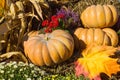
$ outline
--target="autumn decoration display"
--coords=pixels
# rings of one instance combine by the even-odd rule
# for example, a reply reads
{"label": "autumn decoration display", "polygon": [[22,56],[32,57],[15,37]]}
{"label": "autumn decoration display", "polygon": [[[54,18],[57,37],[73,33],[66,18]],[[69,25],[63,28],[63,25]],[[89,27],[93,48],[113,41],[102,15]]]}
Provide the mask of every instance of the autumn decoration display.
{"label": "autumn decoration display", "polygon": [[0,0],[0,80],[20,80],[18,79],[25,80],[119,80],[120,78],[120,20],[120,0]]}

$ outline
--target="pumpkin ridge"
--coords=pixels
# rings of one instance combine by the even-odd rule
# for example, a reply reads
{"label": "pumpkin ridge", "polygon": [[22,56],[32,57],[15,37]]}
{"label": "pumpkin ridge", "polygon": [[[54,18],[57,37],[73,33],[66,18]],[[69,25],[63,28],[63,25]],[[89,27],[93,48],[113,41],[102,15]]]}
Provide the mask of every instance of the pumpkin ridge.
{"label": "pumpkin ridge", "polygon": [[90,37],[91,39],[91,31],[90,33],[88,32],[92,29],[87,29],[86,34],[86,43],[89,44],[90,44],[89,40],[92,40],[88,38]]}
{"label": "pumpkin ridge", "polygon": [[101,35],[98,40],[101,39],[99,43],[102,44],[103,44],[104,38],[104,31],[101,30],[101,29],[97,29],[100,31],[97,31],[102,33],[100,33]]}
{"label": "pumpkin ridge", "polygon": [[[35,55],[36,54],[32,54],[36,52],[33,51],[35,51],[35,47],[34,49],[29,48],[30,52],[28,53],[32,53],[28,56],[30,56],[30,58],[34,64],[35,63],[37,66],[38,64],[34,58],[35,57],[31,57]],[[32,46],[36,47],[37,42],[33,42],[35,43],[31,43],[30,48]],[[33,45],[34,44],[36,45]]]}
{"label": "pumpkin ridge", "polygon": [[111,38],[113,36],[111,34],[106,32],[106,33],[108,36],[110,40],[112,46],[113,42]]}
{"label": "pumpkin ridge", "polygon": [[[64,36],[69,35],[69,33],[65,31],[59,29],[59,30],[55,30],[50,35],[52,35],[52,36],[62,36],[63,34]],[[64,34],[65,34],[65,35]]]}
{"label": "pumpkin ridge", "polygon": [[112,26],[117,22],[118,18],[117,10],[116,10],[115,6],[107,5],[111,10],[113,18],[113,22],[111,23],[111,27]]}
{"label": "pumpkin ridge", "polygon": [[[68,51],[70,51],[66,45],[64,44],[62,40],[58,39],[53,38],[55,39],[53,40],[58,40],[60,42],[65,46]],[[71,41],[70,40],[70,42],[71,42]]]}
{"label": "pumpkin ridge", "polygon": [[[47,42],[45,42],[44,44],[43,42],[42,53],[41,52],[42,56],[46,56],[47,57],[43,57],[43,60],[47,66],[51,65],[53,61],[52,60],[50,57],[48,50],[48,47],[46,45]],[[46,51],[47,51],[47,52],[46,53]],[[49,59],[49,60],[48,61],[48,59]]]}
{"label": "pumpkin ridge", "polygon": [[106,41],[105,38],[108,38],[107,43],[107,45],[112,45],[113,47],[112,41],[109,36],[105,33],[104,38],[105,36],[104,41],[105,42]]}
{"label": "pumpkin ridge", "polygon": [[[71,51],[73,51],[74,48],[70,48],[66,45],[65,44],[67,44],[64,41],[62,41],[62,39],[58,39],[57,37],[56,39],[61,42],[65,47],[66,48],[68,53],[70,53],[70,55],[68,54],[69,57],[72,55],[72,52]],[[72,45],[72,42],[74,42],[74,41],[72,41],[70,39],[67,39],[65,38],[67,40],[67,43],[69,41],[70,45]],[[55,39],[55,38],[54,38]],[[71,53],[70,52],[71,52]]]}
{"label": "pumpkin ridge", "polygon": [[58,55],[59,59],[60,57],[59,63],[61,59],[62,61],[62,59],[59,54],[59,53],[56,48],[53,44],[50,43],[52,42],[48,42],[50,41],[52,40],[50,40],[47,42],[47,46],[51,60],[55,63],[57,63],[55,59],[54,61],[54,58],[51,57],[53,56],[51,52],[50,54],[50,51],[51,47],[50,49],[48,44],[52,45],[56,51],[57,52],[56,55]]}
{"label": "pumpkin ridge", "polygon": [[117,33],[113,30],[109,28],[104,28],[103,31],[107,34],[111,41],[111,45],[116,46],[117,45],[119,40],[118,37]]}
{"label": "pumpkin ridge", "polygon": [[103,30],[104,35],[102,36],[104,37],[102,41],[102,44],[106,43],[105,42],[105,32]]}
{"label": "pumpkin ridge", "polygon": [[[42,46],[42,48],[41,48],[41,54],[43,56],[43,46]],[[46,64],[43,57],[43,63]],[[42,44],[43,45],[43,44]]]}
{"label": "pumpkin ridge", "polygon": [[97,23],[95,24],[100,25],[98,23],[98,19],[96,7],[95,5],[95,9],[96,21]]}
{"label": "pumpkin ridge", "polygon": [[[65,31],[61,34],[59,34],[59,33],[54,35],[52,34],[50,35],[52,35],[55,37],[61,36],[71,40],[73,40],[72,36],[69,32]],[[63,33],[64,33],[64,34],[63,35]]]}
{"label": "pumpkin ridge", "polygon": [[65,36],[64,34],[53,36],[56,37],[61,36],[66,38],[72,41],[71,37],[72,39],[72,36],[71,35],[67,33]]}
{"label": "pumpkin ridge", "polygon": [[97,9],[97,6],[95,6],[96,10],[96,18],[98,26],[99,28],[99,21]]}
{"label": "pumpkin ridge", "polygon": [[[29,51],[29,48],[27,49],[27,47],[29,47],[29,45],[32,43],[29,43],[29,41],[26,41],[24,42],[24,45],[26,45],[26,46],[24,47],[25,55],[28,57],[30,55],[28,54],[30,51]],[[27,44],[27,45],[26,44]]]}
{"label": "pumpkin ridge", "polygon": [[103,11],[104,9],[103,13],[104,12],[105,24],[103,27],[106,27],[106,23],[107,19],[106,16],[107,18],[106,9],[103,4]]}
{"label": "pumpkin ridge", "polygon": [[[73,39],[71,39],[72,35],[71,37],[62,35],[60,37],[62,37],[66,38],[71,41],[73,42]],[[57,40],[57,37],[58,37],[60,36],[56,36],[56,37],[52,38],[52,39],[56,38]]]}
{"label": "pumpkin ridge", "polygon": [[112,16],[110,17],[112,17],[111,21],[109,25],[111,26],[112,25],[114,20],[113,21],[114,16],[113,18],[113,13],[110,7],[108,5],[108,7],[110,10]]}
{"label": "pumpkin ridge", "polygon": [[[89,26],[87,25],[87,19],[86,18],[87,15],[86,15],[87,10],[84,11],[83,14],[81,15],[81,20],[85,20],[82,23],[85,24],[85,26]],[[84,15],[82,16],[82,15]],[[84,17],[83,16],[84,16]]]}
{"label": "pumpkin ridge", "polygon": [[[36,47],[39,47],[39,49],[35,50],[35,54],[34,54],[34,57],[36,57],[35,61],[38,63],[38,65],[45,65],[44,61],[43,61],[43,58],[41,53],[43,52],[41,51],[42,45],[43,43],[39,41],[39,42],[38,41]],[[38,54],[37,56],[36,54]],[[40,56],[39,55],[40,55]],[[39,57],[38,56],[39,56]]]}
{"label": "pumpkin ridge", "polygon": [[[37,65],[37,62],[35,60],[34,57],[33,58],[34,54],[31,53],[34,53],[34,51],[35,49],[32,49],[30,48],[31,46],[34,46],[35,47],[35,45],[32,44],[37,44],[37,42],[34,41],[35,42],[29,43],[27,50],[28,49],[29,53],[28,55],[31,61],[32,61],[32,63],[35,63]],[[27,44],[28,44],[28,43]],[[30,46],[30,47],[29,47]]]}
{"label": "pumpkin ridge", "polygon": [[104,5],[103,6],[105,11],[106,23],[105,27],[107,27],[108,24],[108,27],[113,27],[109,24],[111,24],[111,22],[113,22],[112,18],[113,20],[113,15],[111,16],[112,13],[110,8],[108,6]]}
{"label": "pumpkin ridge", "polygon": [[[86,13],[89,12],[90,12],[91,7],[89,7],[87,11],[86,9],[85,18],[86,22],[88,26],[88,27],[92,25],[90,24],[88,18],[89,16],[90,15]],[[89,22],[90,25],[88,25]]]}
{"label": "pumpkin ridge", "polygon": [[102,29],[105,25],[106,23],[105,19],[106,21],[105,16],[104,7],[100,5],[99,4],[100,9],[99,7],[100,10],[98,11],[101,11],[99,17],[99,27],[100,25]]}
{"label": "pumpkin ridge", "polygon": [[[52,45],[53,45],[57,52],[61,60],[62,60],[62,58],[57,49],[55,45],[54,46],[54,42]],[[58,41],[56,39],[52,39],[50,40],[55,40]],[[55,42],[55,44],[56,44],[56,43]]]}
{"label": "pumpkin ridge", "polygon": [[81,29],[83,32],[83,28],[77,28],[75,32],[74,33],[79,39],[79,37],[81,33]]}
{"label": "pumpkin ridge", "polygon": [[[66,54],[66,49],[67,51],[68,53],[69,51],[69,50],[63,42],[56,39],[51,39],[54,40],[55,40],[63,44],[61,45],[64,45],[64,48],[67,48],[63,50],[65,50],[64,54],[65,52]],[[58,52],[62,60],[63,59],[65,59],[63,58],[67,56],[63,55],[65,56],[62,55]],[[53,44],[56,48],[56,46],[55,44],[57,43]]]}
{"label": "pumpkin ridge", "polygon": [[43,39],[39,36],[37,35],[35,36],[30,37],[32,38],[28,38],[29,41],[33,40],[37,40],[36,39],[40,41],[41,40]]}
{"label": "pumpkin ridge", "polygon": [[96,27],[98,25],[97,14],[96,5],[91,5],[90,8],[89,15],[88,13],[89,17],[89,21],[90,19],[89,24],[91,24],[90,27]]}
{"label": "pumpkin ridge", "polygon": [[85,41],[86,44],[86,35],[85,37],[87,29],[83,29],[85,30],[82,30],[80,36],[81,40]]}

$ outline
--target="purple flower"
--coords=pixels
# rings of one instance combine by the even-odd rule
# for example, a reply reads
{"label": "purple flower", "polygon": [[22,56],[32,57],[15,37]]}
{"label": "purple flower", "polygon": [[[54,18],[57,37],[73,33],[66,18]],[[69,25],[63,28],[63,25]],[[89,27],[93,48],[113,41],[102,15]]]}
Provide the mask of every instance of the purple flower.
{"label": "purple flower", "polygon": [[64,19],[65,23],[69,24],[72,25],[70,24],[75,24],[79,25],[80,21],[79,16],[79,14],[74,12],[69,8],[68,9],[64,8],[59,9],[61,10],[57,10],[57,15],[62,14],[64,14]]}

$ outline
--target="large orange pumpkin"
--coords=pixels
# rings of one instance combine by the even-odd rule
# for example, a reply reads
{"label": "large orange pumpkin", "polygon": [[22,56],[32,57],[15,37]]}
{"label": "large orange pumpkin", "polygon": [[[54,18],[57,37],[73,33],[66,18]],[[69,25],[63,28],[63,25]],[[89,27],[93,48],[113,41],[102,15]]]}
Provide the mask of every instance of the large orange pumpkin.
{"label": "large orange pumpkin", "polygon": [[43,66],[44,65],[49,66],[55,64],[57,64],[64,61],[68,59],[72,56],[74,48],[74,41],[72,36],[67,32],[63,30],[55,30],[51,33],[41,34],[40,35],[38,31],[32,32],[31,31],[28,35],[28,39],[23,42],[24,46],[24,51],[26,56],[35,64],[39,66]]}
{"label": "large orange pumpkin", "polygon": [[[83,28],[77,28],[74,33],[75,37],[76,36],[75,41],[76,43],[75,44],[78,48],[80,44],[82,47],[83,46],[88,45],[92,43],[97,43],[99,45],[105,45],[116,46],[118,43],[118,35],[117,34],[113,29],[107,28],[102,29],[98,28],[91,28],[87,29]],[[78,42],[80,43],[79,45]],[[84,44],[86,45],[83,45]]]}
{"label": "large orange pumpkin", "polygon": [[111,27],[117,22],[118,18],[117,10],[116,10],[115,6],[111,5],[92,5],[88,7],[82,12],[81,16],[81,20],[85,28],[86,27],[91,28],[92,27],[96,28],[100,28]]}

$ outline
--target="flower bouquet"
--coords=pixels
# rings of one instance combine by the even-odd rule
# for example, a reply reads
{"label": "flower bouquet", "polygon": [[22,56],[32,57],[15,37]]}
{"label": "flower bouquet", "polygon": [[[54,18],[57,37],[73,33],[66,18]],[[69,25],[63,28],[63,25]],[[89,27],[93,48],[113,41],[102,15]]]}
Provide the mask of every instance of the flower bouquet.
{"label": "flower bouquet", "polygon": [[46,32],[51,32],[56,29],[70,30],[74,29],[78,26],[80,25],[79,15],[71,10],[71,9],[64,7],[63,7],[59,10],[56,11],[58,12],[54,15],[52,15],[50,19],[46,19],[42,22],[43,32],[48,33]]}

